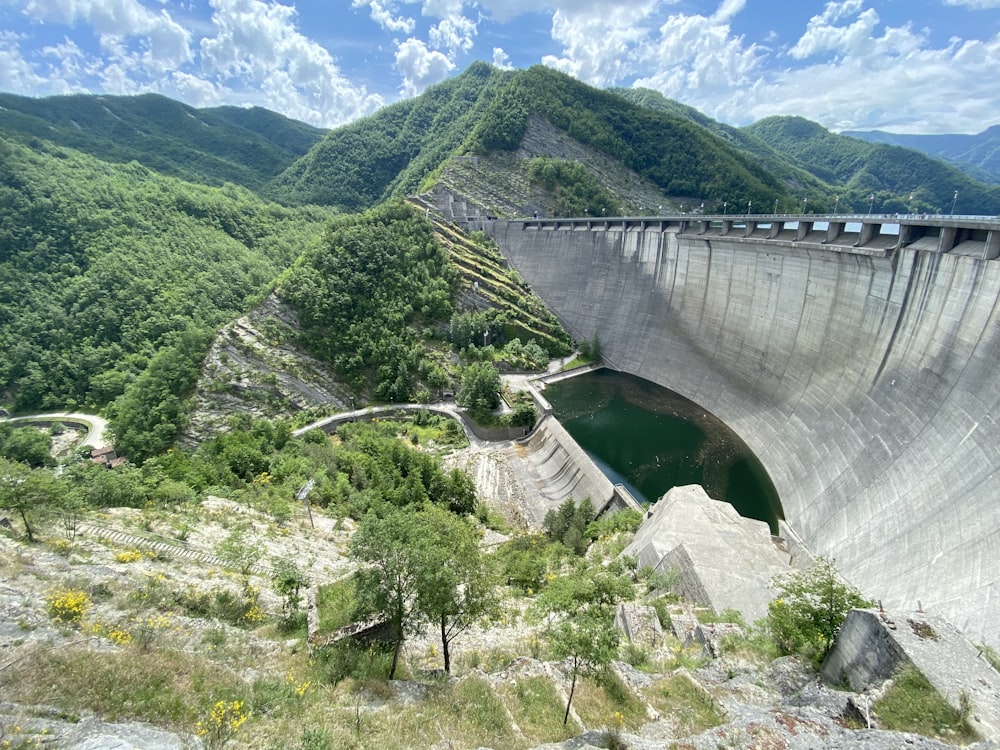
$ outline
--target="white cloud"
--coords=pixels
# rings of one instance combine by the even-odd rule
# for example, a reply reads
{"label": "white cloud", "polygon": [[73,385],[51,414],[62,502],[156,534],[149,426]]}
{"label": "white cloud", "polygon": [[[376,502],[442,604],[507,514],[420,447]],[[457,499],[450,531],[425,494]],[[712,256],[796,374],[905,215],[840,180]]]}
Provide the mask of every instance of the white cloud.
{"label": "white cloud", "polygon": [[492,51],[492,64],[499,69],[508,70],[514,69],[512,64],[511,64],[509,55],[500,47],[494,47]]}
{"label": "white cloud", "polygon": [[370,10],[370,16],[381,28],[394,33],[412,34],[415,27],[414,19],[403,16],[393,16],[391,7],[377,0],[353,0],[352,7],[357,8],[368,6]]}
{"label": "white cloud", "polygon": [[39,89],[48,84],[48,80],[38,75],[31,64],[22,56],[18,36],[12,32],[0,31],[0,89],[7,91],[19,91],[28,92]]}
{"label": "white cloud", "polygon": [[302,34],[295,25],[296,13],[293,7],[260,0],[212,0],[214,34],[201,39],[201,62],[205,71],[219,76],[219,83],[247,99],[247,103],[259,104],[312,124],[333,127],[370,113],[383,104],[382,98],[351,82],[341,73],[332,56],[325,48]]}
{"label": "white cloud", "polygon": [[[855,21],[847,26],[838,26],[833,23],[845,16],[844,8],[830,8],[839,4],[829,3],[824,14],[810,18],[806,32],[788,52],[795,59],[802,59],[825,52],[858,53],[868,46],[880,21],[879,17],[874,9],[866,9],[860,13]],[[853,2],[852,5],[860,6],[860,2]]]}
{"label": "white cloud", "polygon": [[221,87],[208,80],[184,72],[176,71],[169,76],[168,83],[164,86],[163,93],[185,102],[196,108],[213,106],[227,99],[227,91]]}
{"label": "white cloud", "polygon": [[755,44],[745,45],[742,38],[733,36],[724,14],[711,17],[674,14],[660,27],[656,43],[649,46],[644,57],[644,69],[656,71],[635,81],[635,85],[657,89],[668,97],[687,100],[695,96],[711,99],[725,95],[749,84],[762,62],[763,52]]}
{"label": "white cloud", "polygon": [[552,15],[552,37],[563,45],[562,56],[549,55],[543,57],[542,62],[596,86],[602,87],[618,83],[636,72],[636,58],[646,43],[651,30],[647,26],[659,3],[654,0],[593,9],[569,11],[558,10]]}
{"label": "white cloud", "polygon": [[446,17],[430,29],[429,34],[430,46],[436,49],[447,51],[449,59],[453,61],[459,52],[466,53],[472,48],[477,31],[477,26],[475,21],[458,14]]}
{"label": "white cloud", "polygon": [[945,4],[951,6],[964,6],[974,10],[983,10],[987,9],[1000,8],[1000,0],[945,0]]}
{"label": "white cloud", "polygon": [[[155,13],[135,0],[29,0],[24,9],[24,14],[38,22],[65,24],[71,26],[82,23],[93,29],[100,41],[102,48],[113,55],[116,62],[128,65],[141,65],[145,72],[156,74],[179,67],[193,59],[189,32],[172,18],[165,8]],[[121,57],[124,41],[133,38],[142,39],[142,51],[140,55]]]}
{"label": "white cloud", "polygon": [[429,49],[423,41],[410,38],[398,45],[395,60],[395,65],[403,80],[400,92],[407,97],[417,95],[428,86],[441,81],[455,68],[455,64],[439,51]]}

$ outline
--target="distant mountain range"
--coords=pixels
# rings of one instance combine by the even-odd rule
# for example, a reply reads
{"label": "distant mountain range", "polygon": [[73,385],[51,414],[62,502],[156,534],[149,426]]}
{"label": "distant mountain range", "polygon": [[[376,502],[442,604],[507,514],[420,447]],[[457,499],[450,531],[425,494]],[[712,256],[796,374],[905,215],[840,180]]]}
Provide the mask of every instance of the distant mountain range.
{"label": "distant mountain range", "polygon": [[220,107],[200,110],[159,95],[119,96],[73,95],[38,99],[0,93],[0,132],[37,138],[114,163],[138,162],[149,169],[192,182],[220,186],[228,181],[256,191],[308,151],[327,132],[261,108]]}
{"label": "distant mountain range", "polygon": [[[1000,213],[1000,126],[975,136],[899,136],[883,133],[835,134],[804,118],[770,117],[741,129],[719,123],[692,108],[645,89],[595,89],[547,67],[505,71],[476,62],[465,71],[411,99],[388,106],[373,115],[332,131],[323,131],[266,110],[229,107],[196,109],[155,94],[127,97],[75,95],[36,99],[0,94],[0,134],[47,141],[117,163],[134,161],[164,174],[207,185],[237,184],[285,205],[320,204],[348,212],[362,210],[391,197],[415,193],[428,187],[453,155],[528,154],[522,144],[529,121],[543,121],[570,140],[648,181],[664,196],[658,202],[676,206],[704,204],[706,212],[751,205],[789,212],[803,210],[948,211],[958,190],[957,213],[990,214]],[[608,181],[589,167],[595,182]]]}
{"label": "distant mountain range", "polygon": [[1000,184],[1000,124],[973,135],[963,134],[918,135],[898,134],[878,130],[872,131],[844,131],[842,135],[857,138],[874,143],[883,143],[915,149],[950,162],[976,179]]}

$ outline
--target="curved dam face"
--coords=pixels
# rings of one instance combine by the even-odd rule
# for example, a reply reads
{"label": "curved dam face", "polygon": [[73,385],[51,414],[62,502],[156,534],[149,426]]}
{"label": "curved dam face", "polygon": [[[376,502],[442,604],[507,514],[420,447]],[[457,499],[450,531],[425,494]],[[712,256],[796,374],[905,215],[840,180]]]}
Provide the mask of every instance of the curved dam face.
{"label": "curved dam face", "polygon": [[[1000,261],[938,249],[927,239],[894,249],[898,236],[860,248],[827,246],[799,231],[784,242],[778,225],[756,238],[749,226],[745,237],[693,232],[684,222],[588,223],[565,226],[555,223],[494,221],[485,225],[513,266],[581,341],[599,335],[606,364],[669,388],[707,408],[734,429],[760,459],[777,488],[788,524],[813,553],[835,558],[845,577],[887,607],[926,610],[944,615],[975,641],[1000,644],[1000,387]],[[966,244],[976,252],[1000,239],[991,233],[987,242]]]}

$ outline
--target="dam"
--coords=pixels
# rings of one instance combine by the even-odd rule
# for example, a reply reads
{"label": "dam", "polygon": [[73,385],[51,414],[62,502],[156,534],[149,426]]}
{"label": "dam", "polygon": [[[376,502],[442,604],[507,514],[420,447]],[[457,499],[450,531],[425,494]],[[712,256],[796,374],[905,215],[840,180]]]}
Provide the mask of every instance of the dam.
{"label": "dam", "polygon": [[947,617],[972,641],[1000,646],[1000,333],[1000,219],[914,216],[676,216],[606,219],[480,220],[451,199],[447,206],[454,219],[493,236],[507,259],[580,341],[599,336],[606,365],[664,386],[700,404],[727,423],[757,455],[777,489],[785,516],[781,534],[800,541],[814,554],[831,557],[848,580],[889,608],[926,611]]}

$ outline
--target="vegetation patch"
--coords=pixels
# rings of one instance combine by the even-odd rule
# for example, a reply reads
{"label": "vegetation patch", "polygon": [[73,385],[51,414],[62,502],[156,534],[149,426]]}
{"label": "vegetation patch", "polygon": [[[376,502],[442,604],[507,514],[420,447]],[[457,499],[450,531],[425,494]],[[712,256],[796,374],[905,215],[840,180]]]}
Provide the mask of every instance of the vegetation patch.
{"label": "vegetation patch", "polygon": [[147,653],[139,660],[129,648],[118,652],[95,652],[80,648],[68,647],[60,649],[40,649],[0,674],[0,682],[7,696],[22,703],[52,705],[66,712],[93,711],[107,721],[132,719],[148,721],[182,731],[190,731],[216,700],[241,700],[248,687],[226,670],[198,655],[166,650]]}
{"label": "vegetation patch", "polygon": [[725,711],[713,697],[684,674],[678,673],[658,680],[643,691],[646,699],[662,716],[669,717],[675,728],[676,735],[682,737],[695,735],[724,723],[726,719]]}
{"label": "vegetation patch", "polygon": [[501,688],[501,694],[522,733],[531,746],[562,741],[576,735],[581,728],[574,722],[563,724],[564,702],[551,679],[545,676],[519,676]]}
{"label": "vegetation patch", "polygon": [[949,705],[918,669],[908,664],[902,666],[894,675],[891,686],[884,696],[873,704],[873,711],[882,727],[893,730],[911,732],[951,742],[972,743],[980,738],[960,711]]}
{"label": "vegetation patch", "polygon": [[576,712],[586,727],[620,727],[635,730],[647,721],[646,704],[612,671],[608,670],[584,678],[579,681],[573,705]]}

